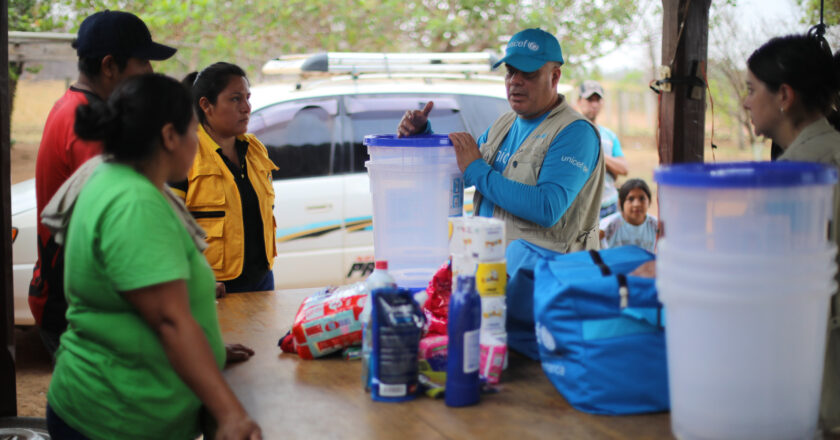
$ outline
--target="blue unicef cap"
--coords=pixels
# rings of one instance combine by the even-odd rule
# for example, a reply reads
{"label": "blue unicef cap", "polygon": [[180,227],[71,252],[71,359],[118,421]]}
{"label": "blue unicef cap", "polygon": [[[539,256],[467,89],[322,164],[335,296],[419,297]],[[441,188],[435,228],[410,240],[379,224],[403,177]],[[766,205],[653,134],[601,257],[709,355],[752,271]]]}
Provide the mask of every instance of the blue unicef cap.
{"label": "blue unicef cap", "polygon": [[834,185],[838,180],[838,173],[836,167],[818,163],[804,162],[780,161],[782,162],[741,162],[719,163],[687,163],[661,166],[654,171],[654,179],[659,185],[686,187],[729,188],[802,186],[803,185]]}
{"label": "blue unicef cap", "polygon": [[521,31],[513,36],[507,45],[505,57],[493,65],[494,69],[503,63],[506,63],[523,72],[532,72],[541,68],[546,62],[553,61],[563,64],[564,62],[560,45],[557,39],[551,34],[538,28],[532,28]]}

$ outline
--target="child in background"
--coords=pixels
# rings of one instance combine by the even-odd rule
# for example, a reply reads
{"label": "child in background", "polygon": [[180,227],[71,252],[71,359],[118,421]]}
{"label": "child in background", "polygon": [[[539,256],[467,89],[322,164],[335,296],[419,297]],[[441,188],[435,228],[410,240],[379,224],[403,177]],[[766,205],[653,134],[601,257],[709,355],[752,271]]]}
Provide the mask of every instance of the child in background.
{"label": "child in background", "polygon": [[619,203],[620,211],[603,218],[600,222],[602,248],[611,248],[630,244],[638,246],[654,253],[658,224],[656,217],[647,214],[651,199],[651,193],[650,189],[644,180],[635,178],[626,181],[619,190]]}

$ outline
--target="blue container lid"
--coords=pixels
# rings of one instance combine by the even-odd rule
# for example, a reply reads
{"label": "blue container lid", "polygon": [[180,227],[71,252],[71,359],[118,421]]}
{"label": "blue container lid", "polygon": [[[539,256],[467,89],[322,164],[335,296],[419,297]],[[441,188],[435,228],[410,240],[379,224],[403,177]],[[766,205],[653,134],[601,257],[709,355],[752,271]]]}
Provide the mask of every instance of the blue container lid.
{"label": "blue container lid", "polygon": [[835,184],[838,180],[838,172],[834,166],[818,163],[804,162],[778,161],[776,162],[740,162],[718,163],[686,163],[661,166],[654,171],[654,180],[661,185],[666,185],[685,187],[746,188],[751,187],[778,187],[812,185],[826,185]]}
{"label": "blue container lid", "polygon": [[406,137],[398,137],[394,134],[386,135],[366,135],[363,142],[365,146],[388,147],[434,147],[453,146],[447,134],[435,134],[417,135]]}

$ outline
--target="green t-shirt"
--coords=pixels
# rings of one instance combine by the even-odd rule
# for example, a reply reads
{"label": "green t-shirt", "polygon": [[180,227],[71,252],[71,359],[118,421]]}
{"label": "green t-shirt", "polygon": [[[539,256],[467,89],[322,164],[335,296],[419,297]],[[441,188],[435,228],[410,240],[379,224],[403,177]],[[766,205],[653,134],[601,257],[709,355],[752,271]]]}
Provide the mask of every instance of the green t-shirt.
{"label": "green t-shirt", "polygon": [[180,220],[158,189],[146,178],[128,166],[106,163],[96,169],[79,196],[69,224],[65,249],[65,292],[68,304],[68,329],[62,336],[48,397],[49,406],[69,425],[92,439],[183,439],[194,438],[198,433],[199,400],[174,371],[157,336],[120,292],[181,279],[187,281],[192,315],[204,331],[219,367],[224,365],[225,353],[215,307],[214,276],[202,253],[198,251]]}

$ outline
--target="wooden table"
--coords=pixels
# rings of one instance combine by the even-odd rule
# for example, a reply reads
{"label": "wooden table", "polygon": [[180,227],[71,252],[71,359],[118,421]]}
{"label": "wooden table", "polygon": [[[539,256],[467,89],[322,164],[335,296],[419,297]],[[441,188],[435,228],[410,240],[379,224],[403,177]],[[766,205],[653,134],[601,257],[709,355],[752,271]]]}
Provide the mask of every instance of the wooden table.
{"label": "wooden table", "polygon": [[671,438],[669,415],[665,413],[634,416],[596,416],[577,411],[569,406],[544,375],[538,362],[512,354],[497,394],[483,395],[479,405],[465,408],[447,408],[443,401],[422,396],[410,402],[396,403],[374,402],[361,386],[361,362],[343,360],[340,356],[305,361],[294,354],[284,354],[277,345],[278,339],[288,331],[301,302],[313,289],[268,292],[230,294],[218,303],[219,318],[225,341],[242,343],[255,349],[256,353],[249,361],[226,368],[225,377],[250,414],[261,425],[265,439],[515,439],[664,439]]}

